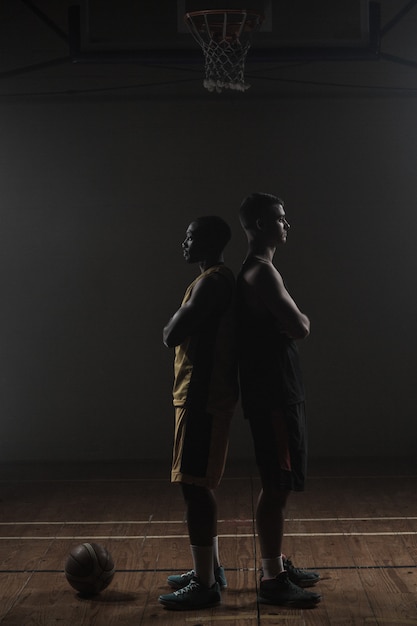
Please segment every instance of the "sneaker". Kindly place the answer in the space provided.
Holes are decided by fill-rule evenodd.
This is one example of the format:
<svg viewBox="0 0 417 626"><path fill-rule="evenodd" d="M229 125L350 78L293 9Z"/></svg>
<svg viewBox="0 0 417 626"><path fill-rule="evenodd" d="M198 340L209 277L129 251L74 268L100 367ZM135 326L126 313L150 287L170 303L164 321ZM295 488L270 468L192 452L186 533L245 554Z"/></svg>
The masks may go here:
<svg viewBox="0 0 417 626"><path fill-rule="evenodd" d="M284 568L288 573L289 580L293 583L302 588L314 586L320 579L320 575L316 572L307 570L300 569L293 566L292 562L288 557L283 557L283 564Z"/></svg>
<svg viewBox="0 0 417 626"><path fill-rule="evenodd" d="M196 577L193 577L189 583L184 587L172 593L159 596L159 601L165 608L173 610L189 610L206 608L218 605L221 600L220 587L216 581L212 587L206 587L200 583Z"/></svg>
<svg viewBox="0 0 417 626"><path fill-rule="evenodd" d="M273 579L261 580L259 594L259 600L261 603L285 606L295 608L313 608L320 602L321 596L313 592L305 591L290 581L288 572L284 571Z"/></svg>
<svg viewBox="0 0 417 626"><path fill-rule="evenodd" d="M188 585L191 580L195 577L195 570L191 570L187 572L179 575L170 575L167 580L169 586L175 589L180 589ZM216 581L219 585L221 589L225 589L227 586L227 580L225 574L224 568L220 565L214 572Z"/></svg>

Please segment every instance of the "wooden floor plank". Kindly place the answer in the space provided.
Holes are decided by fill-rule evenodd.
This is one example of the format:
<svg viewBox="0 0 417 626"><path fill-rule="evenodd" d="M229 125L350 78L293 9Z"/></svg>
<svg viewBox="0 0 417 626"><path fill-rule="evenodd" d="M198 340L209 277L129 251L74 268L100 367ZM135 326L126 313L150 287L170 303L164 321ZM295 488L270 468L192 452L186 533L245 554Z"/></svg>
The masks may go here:
<svg viewBox="0 0 417 626"><path fill-rule="evenodd" d="M414 563L417 567L417 535L407 535L402 537L402 541L404 546L407 551L410 558L410 563Z"/></svg>
<svg viewBox="0 0 417 626"><path fill-rule="evenodd" d="M108 626L119 624L135 624L140 623L143 608L147 605L153 584L151 576L143 574L125 574L114 580L111 586L98 595L91 598L81 598L59 573L52 574L34 574L21 595L19 600L0 622L12 626L31 626L32 624L49 626L53 624L59 624L63 626L87 625Z"/></svg>
<svg viewBox="0 0 417 626"><path fill-rule="evenodd" d="M165 611L158 602L158 596L169 591L166 580L168 573L188 570L192 565L181 490L170 484L167 468L138 469L137 465L128 463L121 466L60 467L57 471L36 467L30 473L8 468L0 482L0 625L13 626L53 626L108 626L117 625L205 626L268 626L272 624L298 626L392 625L417 624L417 475L388 475L385 471L355 465L350 475L341 464L337 471L320 472L309 479L307 492L290 496L283 548L298 566L318 569L322 578L316 588L324 598L319 606L309 611L292 610L256 604L260 561L259 545L254 532L253 515L260 483L255 468L243 465L234 476L229 470L218 491L220 552L230 586L222 594L222 605L214 609L189 613ZM73 544L91 540L106 545L116 562L116 575L109 588L95 598L82 600L66 581L62 567Z"/></svg>
<svg viewBox="0 0 417 626"><path fill-rule="evenodd" d="M367 536L347 537L346 541L354 557L355 565L359 567L368 567L372 566L377 567L390 567L394 565L400 567L412 564L409 552L404 543L402 536L379 536L365 535Z"/></svg>
<svg viewBox="0 0 417 626"><path fill-rule="evenodd" d="M359 574L357 570L345 569L339 570L333 569L330 575L319 583L319 589L323 597L321 607L327 614L328 619L331 626L338 626L344 624L361 624L366 623L366 620L374 617L373 608L367 596L363 592Z"/></svg>
<svg viewBox="0 0 417 626"><path fill-rule="evenodd" d="M394 567L389 569L386 568L377 570L367 569L360 570L359 574L364 591L374 611L377 620L392 621L393 624L401 624L405 621L414 619L417 624L417 586L416 582L417 576L416 570L404 570Z"/></svg>
<svg viewBox="0 0 417 626"><path fill-rule="evenodd" d="M31 571L37 569L47 551L54 541L53 537L46 540L32 540L28 541L19 539L15 540L0 540L0 572L27 571Z"/></svg>
<svg viewBox="0 0 417 626"><path fill-rule="evenodd" d="M1 621L9 612L18 601L19 597L24 590L30 578L30 574L28 573L15 574L5 573L0 573L0 623L5 623Z"/></svg>

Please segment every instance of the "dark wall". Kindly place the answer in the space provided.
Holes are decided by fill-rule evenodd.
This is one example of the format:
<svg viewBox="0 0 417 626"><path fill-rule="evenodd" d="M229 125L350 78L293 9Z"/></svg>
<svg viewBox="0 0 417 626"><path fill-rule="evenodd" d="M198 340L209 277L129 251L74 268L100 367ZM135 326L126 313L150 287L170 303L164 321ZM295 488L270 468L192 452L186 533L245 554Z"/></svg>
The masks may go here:
<svg viewBox="0 0 417 626"><path fill-rule="evenodd" d="M228 220L234 232L227 259L235 271L239 268L246 246L236 215L243 196L257 189L282 195L291 227L287 245L275 259L293 296L312 321L312 335L300 345L307 385L311 455L411 455L417 443L415 370L417 365L416 344L416 183L417 132L414 99L319 99L245 100L244 94L217 99L204 94L201 99L156 101L56 98L0 104L1 220L1 328L0 379L1 419L0 460L170 458L173 416L171 407L172 353L161 344L161 328L179 304L185 288L198 269L184 265L179 247L187 225L195 215L218 213ZM242 456L252 453L246 426L238 410L233 427L231 455Z"/></svg>

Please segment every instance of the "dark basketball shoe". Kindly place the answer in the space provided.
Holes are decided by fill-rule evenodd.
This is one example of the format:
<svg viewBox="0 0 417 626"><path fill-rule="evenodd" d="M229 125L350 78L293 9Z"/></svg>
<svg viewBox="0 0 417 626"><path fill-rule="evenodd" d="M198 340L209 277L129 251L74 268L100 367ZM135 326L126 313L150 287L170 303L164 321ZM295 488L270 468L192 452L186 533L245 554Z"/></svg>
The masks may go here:
<svg viewBox="0 0 417 626"><path fill-rule="evenodd" d="M180 589L189 584L195 576L195 570L191 570L187 572L182 574L168 576L167 581L170 587L176 589ZM221 589L227 588L227 580L225 574L224 568L222 566L218 566L214 572L216 581L219 585Z"/></svg>
<svg viewBox="0 0 417 626"><path fill-rule="evenodd" d="M197 578L193 578L187 585L172 593L159 596L159 602L166 608L172 610L193 610L206 608L218 605L221 601L220 587L217 582L211 587L207 587L201 584Z"/></svg>
<svg viewBox="0 0 417 626"><path fill-rule="evenodd" d="M320 575L314 571L306 570L294 567L291 560L287 557L283 557L283 563L284 569L288 572L288 576L291 582L302 588L314 586L320 579Z"/></svg>
<svg viewBox="0 0 417 626"><path fill-rule="evenodd" d="M288 572L284 571L278 575L273 579L264 580L260 580L259 599L261 603L285 606L293 608L303 608L301 609L314 608L320 602L321 598L320 594L303 590L292 582L289 578Z"/></svg>

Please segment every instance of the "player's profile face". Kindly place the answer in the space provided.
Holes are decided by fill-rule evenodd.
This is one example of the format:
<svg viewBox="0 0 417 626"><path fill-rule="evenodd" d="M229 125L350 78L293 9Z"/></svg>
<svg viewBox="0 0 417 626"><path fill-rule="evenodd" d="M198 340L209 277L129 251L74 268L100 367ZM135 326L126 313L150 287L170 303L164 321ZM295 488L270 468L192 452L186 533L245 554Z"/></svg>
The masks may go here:
<svg viewBox="0 0 417 626"><path fill-rule="evenodd" d="M267 232L273 245L277 245L285 243L287 239L287 236L290 226L287 220L283 206L281 204L271 205L265 220L264 220Z"/></svg>
<svg viewBox="0 0 417 626"><path fill-rule="evenodd" d="M192 222L187 228L185 238L182 244L183 256L187 263L194 263L204 260L207 254L207 242L203 231L196 222Z"/></svg>

